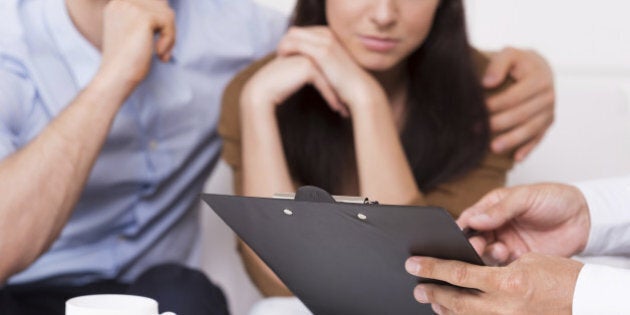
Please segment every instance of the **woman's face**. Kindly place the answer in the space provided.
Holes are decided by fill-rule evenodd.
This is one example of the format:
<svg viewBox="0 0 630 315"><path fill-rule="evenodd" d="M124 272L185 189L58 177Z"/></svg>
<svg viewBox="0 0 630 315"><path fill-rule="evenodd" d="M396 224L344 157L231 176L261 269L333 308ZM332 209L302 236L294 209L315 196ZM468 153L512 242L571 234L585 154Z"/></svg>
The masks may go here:
<svg viewBox="0 0 630 315"><path fill-rule="evenodd" d="M370 71L380 72L392 69L403 61L423 43L430 31L440 0L326 0L326 14L329 26L352 56L362 67Z"/></svg>

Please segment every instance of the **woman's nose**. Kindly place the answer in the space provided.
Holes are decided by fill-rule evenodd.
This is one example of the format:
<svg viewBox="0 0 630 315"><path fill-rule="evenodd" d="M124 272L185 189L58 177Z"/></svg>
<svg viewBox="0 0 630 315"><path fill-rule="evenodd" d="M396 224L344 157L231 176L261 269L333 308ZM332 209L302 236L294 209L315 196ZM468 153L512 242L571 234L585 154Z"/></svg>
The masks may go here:
<svg viewBox="0 0 630 315"><path fill-rule="evenodd" d="M396 2L398 0L376 0L371 13L371 21L376 24L380 28L387 28L395 25L398 17L398 8Z"/></svg>

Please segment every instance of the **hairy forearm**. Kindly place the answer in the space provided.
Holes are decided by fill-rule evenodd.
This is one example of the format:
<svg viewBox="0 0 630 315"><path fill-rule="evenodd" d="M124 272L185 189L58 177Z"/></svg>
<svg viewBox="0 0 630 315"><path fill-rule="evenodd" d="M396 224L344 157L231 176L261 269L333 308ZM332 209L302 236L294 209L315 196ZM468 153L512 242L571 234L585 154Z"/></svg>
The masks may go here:
<svg viewBox="0 0 630 315"><path fill-rule="evenodd" d="M111 124L119 107L130 91L128 87L112 88L121 84L103 76L97 78L56 118L32 141L24 148L0 162L0 204L0 257L0 283L29 265L51 245L67 221L79 197L93 165L107 136Z"/></svg>
<svg viewBox="0 0 630 315"><path fill-rule="evenodd" d="M418 188L403 149L391 110L387 104L386 98L373 98L369 101L376 103L372 105L366 104L352 113L358 171L361 195L388 204L408 204L423 198Z"/></svg>

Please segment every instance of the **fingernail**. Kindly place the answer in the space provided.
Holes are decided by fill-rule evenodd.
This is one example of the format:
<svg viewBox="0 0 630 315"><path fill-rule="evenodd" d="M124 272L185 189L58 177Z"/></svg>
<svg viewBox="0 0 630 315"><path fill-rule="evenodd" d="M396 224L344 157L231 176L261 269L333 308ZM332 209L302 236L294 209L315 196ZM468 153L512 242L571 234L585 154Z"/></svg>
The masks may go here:
<svg viewBox="0 0 630 315"><path fill-rule="evenodd" d="M486 75L483 79L483 84L486 85L493 85L496 81L497 80L495 76L493 75Z"/></svg>
<svg viewBox="0 0 630 315"><path fill-rule="evenodd" d="M406 261L405 266L405 270L406 268L407 272L413 275L417 275L419 272L421 267L417 260L414 258L410 258Z"/></svg>
<svg viewBox="0 0 630 315"><path fill-rule="evenodd" d="M421 303L428 303L428 300L426 290L421 286L416 286L416 287L414 290L414 296L417 301Z"/></svg>
<svg viewBox="0 0 630 315"><path fill-rule="evenodd" d="M505 147L504 143L500 141L495 141L492 143L492 147L494 151L498 153L502 153L504 151Z"/></svg>

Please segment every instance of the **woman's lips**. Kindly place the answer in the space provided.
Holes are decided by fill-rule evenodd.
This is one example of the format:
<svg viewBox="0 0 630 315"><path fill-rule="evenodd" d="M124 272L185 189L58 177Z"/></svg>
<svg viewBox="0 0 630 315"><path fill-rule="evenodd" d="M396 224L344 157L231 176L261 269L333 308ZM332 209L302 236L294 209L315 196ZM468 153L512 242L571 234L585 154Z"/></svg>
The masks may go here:
<svg viewBox="0 0 630 315"><path fill-rule="evenodd" d="M399 42L400 41L395 39L389 38L378 37L372 36L366 36L360 35L359 37L364 46L368 49L373 51L380 52L388 52L392 50L396 47Z"/></svg>

